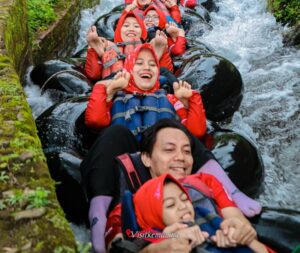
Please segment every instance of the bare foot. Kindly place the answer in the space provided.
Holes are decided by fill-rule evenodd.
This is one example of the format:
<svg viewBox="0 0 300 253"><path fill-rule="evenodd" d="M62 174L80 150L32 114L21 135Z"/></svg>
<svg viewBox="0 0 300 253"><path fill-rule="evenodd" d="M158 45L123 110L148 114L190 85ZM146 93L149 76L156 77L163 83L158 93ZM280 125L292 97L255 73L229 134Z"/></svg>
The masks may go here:
<svg viewBox="0 0 300 253"><path fill-rule="evenodd" d="M103 38L98 36L96 27L94 26L92 26L89 30L87 34L87 42L89 47L94 49L100 57L102 57L106 43L106 40Z"/></svg>
<svg viewBox="0 0 300 253"><path fill-rule="evenodd" d="M153 47L159 61L162 56L164 52L167 45L167 37L165 33L157 29L155 38L152 39L150 43Z"/></svg>
<svg viewBox="0 0 300 253"><path fill-rule="evenodd" d="M176 82L173 84L174 94L185 106L186 107L188 107L188 99L192 96L193 92L191 85L184 81L178 81L180 82Z"/></svg>
<svg viewBox="0 0 300 253"><path fill-rule="evenodd" d="M108 102L111 101L116 92L117 92L127 87L130 77L130 73L124 70L122 71L117 73L115 76L106 87L107 97L106 101Z"/></svg>

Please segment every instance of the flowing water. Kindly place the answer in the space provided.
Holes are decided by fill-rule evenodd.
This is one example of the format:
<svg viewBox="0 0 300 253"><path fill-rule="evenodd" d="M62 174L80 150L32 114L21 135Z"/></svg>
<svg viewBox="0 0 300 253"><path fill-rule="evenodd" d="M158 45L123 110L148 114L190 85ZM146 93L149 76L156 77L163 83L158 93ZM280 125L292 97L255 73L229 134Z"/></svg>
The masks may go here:
<svg viewBox="0 0 300 253"><path fill-rule="evenodd" d="M255 142L262 155L266 170L265 189L259 200L265 205L270 206L291 208L300 210L300 182L300 157L298 153L300 149L300 50L284 47L282 41L282 35L288 28L284 27L277 23L272 15L266 11L266 0L220 0L215 2L219 11L211 14L213 30L204 34L199 40L214 49L215 53L225 57L235 64L241 73L245 87L244 98L240 110L234 114L232 122L223 126L230 128L247 136ZM76 50L81 48L85 41L86 32L99 16L108 12L114 7L123 2L122 0L114 1L104 0L95 8L82 11L80 36ZM28 100L32 107L35 116L39 115L51 102L46 96L39 97L39 91L35 86L29 85L26 89ZM81 230L74 226L75 234L80 237Z"/></svg>

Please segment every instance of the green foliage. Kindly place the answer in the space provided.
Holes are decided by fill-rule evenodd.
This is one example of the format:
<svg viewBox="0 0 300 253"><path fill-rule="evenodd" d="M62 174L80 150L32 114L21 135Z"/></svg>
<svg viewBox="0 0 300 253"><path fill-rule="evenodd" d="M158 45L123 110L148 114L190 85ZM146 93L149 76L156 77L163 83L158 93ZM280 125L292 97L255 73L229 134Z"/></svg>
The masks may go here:
<svg viewBox="0 0 300 253"><path fill-rule="evenodd" d="M77 248L77 252L82 253L89 253L92 247L92 246L90 242L88 243L84 243L77 241L76 240Z"/></svg>
<svg viewBox="0 0 300 253"><path fill-rule="evenodd" d="M48 196L50 192L41 187L38 187L34 192L28 195L28 199L30 204L29 204L28 208L39 208L45 206L49 204Z"/></svg>
<svg viewBox="0 0 300 253"><path fill-rule="evenodd" d="M6 199L5 200L6 203L10 206L20 206L25 202L26 198L22 191L20 190L16 190L13 195L11 195Z"/></svg>
<svg viewBox="0 0 300 253"><path fill-rule="evenodd" d="M274 12L274 15L279 22L288 23L291 25L293 25L299 22L300 22L300 1L298 0L275 0L273 1L272 2L272 8Z"/></svg>
<svg viewBox="0 0 300 253"><path fill-rule="evenodd" d="M33 33L39 30L45 30L49 24L55 20L57 16L53 8L53 7L56 2L56 0L27 0L27 9L28 17L29 29L30 33Z"/></svg>
<svg viewBox="0 0 300 253"><path fill-rule="evenodd" d="M2 171L0 174L0 182L4 182L3 183L7 181L9 178L9 177L6 172L7 171Z"/></svg>
<svg viewBox="0 0 300 253"><path fill-rule="evenodd" d="M6 209L7 206L6 205L3 200L0 200L0 211Z"/></svg>
<svg viewBox="0 0 300 253"><path fill-rule="evenodd" d="M35 208L39 208L48 205L50 202L48 198L48 196L50 192L41 187L37 187L34 191L29 193L25 193L21 190L15 190L13 194L10 195L4 199L2 204L6 206L7 205L14 208L19 208L27 204L27 208L30 209Z"/></svg>

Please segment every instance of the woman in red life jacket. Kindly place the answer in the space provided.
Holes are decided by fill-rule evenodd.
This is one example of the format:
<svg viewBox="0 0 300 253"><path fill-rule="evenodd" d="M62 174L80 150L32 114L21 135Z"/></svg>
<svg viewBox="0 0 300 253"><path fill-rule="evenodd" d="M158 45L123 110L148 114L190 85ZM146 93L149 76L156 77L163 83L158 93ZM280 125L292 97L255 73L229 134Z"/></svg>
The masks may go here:
<svg viewBox="0 0 300 253"><path fill-rule="evenodd" d="M176 5L176 0L166 0L162 1L158 0L125 0L125 3L128 4L125 10L129 11L133 10L136 13L141 17L143 16L143 11L150 5L154 5L164 12L165 17L169 17L175 21L179 24L181 23L181 16L180 11L177 4Z"/></svg>
<svg viewBox="0 0 300 253"><path fill-rule="evenodd" d="M85 66L85 72L88 78L94 81L105 79L111 79L117 72L122 70L125 57L139 44L146 40L147 36L147 32L142 20L133 13L124 11L119 20L115 32L114 39L114 43L113 43L97 35L96 27L92 27L87 34L88 48ZM163 57L166 45L166 36L162 31L161 33L157 32L155 38L151 40L156 52L162 66L167 66L170 71L173 71L173 65Z"/></svg>
<svg viewBox="0 0 300 253"><path fill-rule="evenodd" d="M185 51L186 47L186 41L185 34L184 30L180 28L173 22L167 22L167 20L163 12L158 8L154 5L150 5L144 12L143 14L144 18L144 23L147 29L148 32L149 30L149 29L158 28L161 30L165 29L168 35L169 35L168 40L168 51L174 56L178 56L182 55ZM149 32L148 33L148 38L149 36Z"/></svg>
<svg viewBox="0 0 300 253"><path fill-rule="evenodd" d="M96 27L92 27L87 34L88 48L85 66L85 72L88 78L95 81L103 79L108 77L112 74L123 69L123 61L125 58L125 54L129 53L134 49L136 45L142 43L142 40L145 40L147 36L147 33L142 21L134 13L130 13L124 12L121 16L118 22L115 32L114 39L114 43L107 40L98 36L96 29Z"/></svg>
<svg viewBox="0 0 300 253"><path fill-rule="evenodd" d="M196 225L189 227L181 223L188 222L195 223L195 211L191 200L188 194L180 182L167 173L150 180L147 182L138 190L133 198L134 207L137 219L137 222L141 229L146 231L155 228L162 230L166 234L177 234L179 238L183 238L186 240L183 245L193 248L204 243L209 236L207 232L201 231L200 226ZM220 227L216 232L212 231L216 235L210 236L210 238L222 252L222 248L236 247L240 244L235 238L237 238L240 232L235 226L240 220L233 217L232 218L225 220L221 223ZM247 240L242 244L249 247L254 253L263 253L274 252L266 247L251 236L251 240ZM238 248L234 249L230 252L239 252ZM230 233L226 232L224 228L226 224L226 230L230 231ZM207 250L210 252L208 246ZM247 252L243 250L241 252ZM215 219L220 219L216 217Z"/></svg>
<svg viewBox="0 0 300 253"><path fill-rule="evenodd" d="M182 81L174 84L174 95L168 94L162 94L158 95L160 86L159 79L159 63L153 48L148 42L137 46L135 50L127 56L124 65L125 71L118 73L112 81L106 85L100 82L94 86L85 114L85 121L87 126L98 130L111 124L124 124L134 133L136 129L143 129L155 123L161 117L177 117L176 113L181 121L196 137L200 137L204 135L206 130L206 119L200 94L196 91L192 90L189 84ZM147 97L143 101L137 97L140 97L135 93L144 94L149 97L153 96L163 100L151 102L150 108L157 112L153 117L146 113L152 110L137 110L136 106L130 107L129 103L146 103ZM115 111L119 110L117 102L125 100L126 104L122 104L122 108L125 107L125 111L116 113ZM114 96L121 90L125 92L122 98ZM126 94L134 94L129 96L132 100L125 99ZM166 116L162 116L161 112L171 112ZM125 118L121 123L118 120ZM121 119L117 119L120 114Z"/></svg>

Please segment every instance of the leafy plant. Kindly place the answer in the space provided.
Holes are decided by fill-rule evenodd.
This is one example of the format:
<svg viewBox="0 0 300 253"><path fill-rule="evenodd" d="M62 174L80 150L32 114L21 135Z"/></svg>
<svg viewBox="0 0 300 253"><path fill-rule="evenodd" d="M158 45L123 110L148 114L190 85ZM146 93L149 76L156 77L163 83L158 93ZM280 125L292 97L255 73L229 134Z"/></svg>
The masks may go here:
<svg viewBox="0 0 300 253"><path fill-rule="evenodd" d="M88 243L84 243L77 241L76 240L77 248L77 252L82 253L86 253L90 252L90 251L92 247L91 243L90 242Z"/></svg>
<svg viewBox="0 0 300 253"><path fill-rule="evenodd" d="M0 200L0 210L2 210L6 209L7 206L6 205L3 200Z"/></svg>
<svg viewBox="0 0 300 253"><path fill-rule="evenodd" d="M28 208L39 208L45 206L49 204L48 196L50 192L41 187L38 187L34 192L28 195L28 199L30 204L29 204Z"/></svg>
<svg viewBox="0 0 300 253"><path fill-rule="evenodd" d="M0 174L0 181L4 183L5 182L9 179L9 177L5 171L2 171Z"/></svg>
<svg viewBox="0 0 300 253"><path fill-rule="evenodd" d="M274 11L274 15L278 21L285 23L290 23L288 24L293 25L300 21L300 1L298 0L275 0L272 2L272 6Z"/></svg>
<svg viewBox="0 0 300 253"><path fill-rule="evenodd" d="M55 20L57 16L53 8L53 7L56 2L57 1L49 0L27 0L27 9L28 17L29 29L30 33L33 33L39 30L45 30L49 24Z"/></svg>
<svg viewBox="0 0 300 253"><path fill-rule="evenodd" d="M26 197L21 190L16 190L14 194L9 196L5 201L9 206L15 206L19 205L20 206L26 201Z"/></svg>

